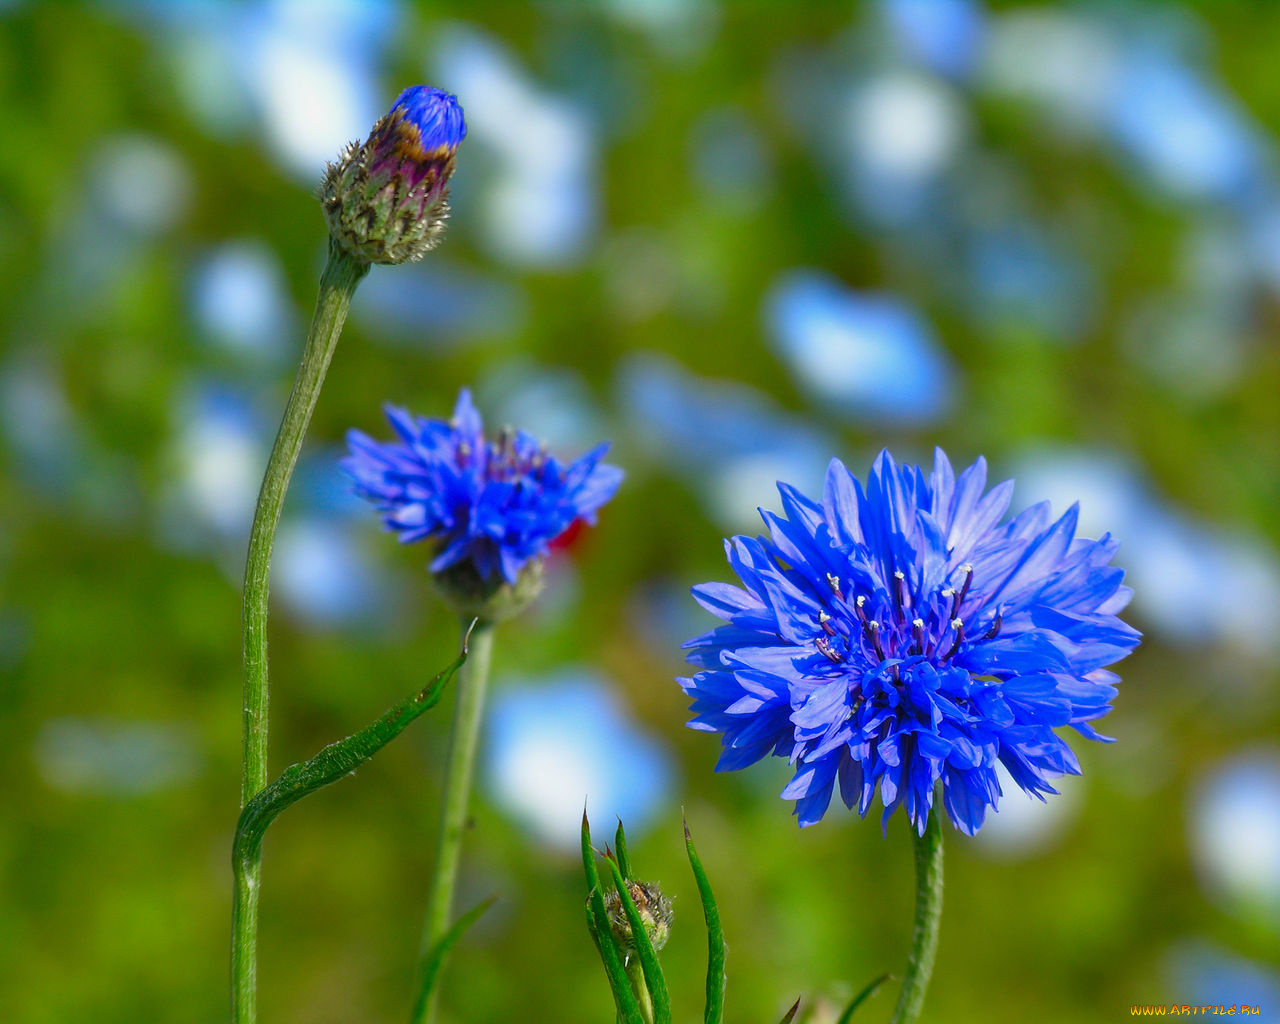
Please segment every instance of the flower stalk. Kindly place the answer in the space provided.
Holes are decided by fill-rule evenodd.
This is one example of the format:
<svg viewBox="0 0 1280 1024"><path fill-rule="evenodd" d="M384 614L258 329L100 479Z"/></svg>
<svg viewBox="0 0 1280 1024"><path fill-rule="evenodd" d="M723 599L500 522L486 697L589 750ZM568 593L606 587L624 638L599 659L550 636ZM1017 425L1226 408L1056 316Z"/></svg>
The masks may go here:
<svg viewBox="0 0 1280 1024"><path fill-rule="evenodd" d="M247 557L243 595L243 646L245 670L243 696L242 809L267 785L269 689L267 659L267 626L270 567L275 535L289 482L356 287L370 268L331 239L314 315L297 374L267 465L254 514ZM256 1017L256 944L261 855L258 849L249 856L236 858L231 952L233 1021L237 1024L254 1024Z"/></svg>
<svg viewBox="0 0 1280 1024"><path fill-rule="evenodd" d="M939 934L943 895L943 847L939 813L930 814L923 836L912 829L916 877L915 919L906 970L891 1024L912 1024L920 1015L935 961Z"/></svg>
<svg viewBox="0 0 1280 1024"><path fill-rule="evenodd" d="M470 657L460 676L448 749L435 861L430 883L420 954L422 964L450 929L454 893L463 837L466 831L474 765L484 707L493 647L494 622L482 621L475 625L470 641ZM419 985L411 1015L412 1024L424 1024L434 1016L437 988ZM427 977L425 970L419 970L419 979ZM464 631L470 626L468 620L463 622Z"/></svg>
<svg viewBox="0 0 1280 1024"><path fill-rule="evenodd" d="M638 955L633 953L626 959L625 966L627 977L638 1002L640 1013L645 1024L654 1024L654 1008L652 998L649 992Z"/></svg>

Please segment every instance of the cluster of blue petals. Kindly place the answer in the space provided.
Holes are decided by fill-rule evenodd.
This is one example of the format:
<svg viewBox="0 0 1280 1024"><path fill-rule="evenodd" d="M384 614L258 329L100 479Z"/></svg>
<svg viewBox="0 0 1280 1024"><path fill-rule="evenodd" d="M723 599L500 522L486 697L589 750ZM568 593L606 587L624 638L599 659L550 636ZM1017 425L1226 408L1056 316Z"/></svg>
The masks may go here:
<svg viewBox="0 0 1280 1024"><path fill-rule="evenodd" d="M439 89L423 85L416 85L405 89L391 106L391 114L399 109L405 119L414 123L420 131L422 148L428 151L439 148L455 151L466 135L466 125L462 109L455 95Z"/></svg>
<svg viewBox="0 0 1280 1024"><path fill-rule="evenodd" d="M623 477L622 471L601 461L609 445L603 444L566 466L549 455L537 440L524 432L505 431L494 441L485 440L481 418L466 389L462 389L451 421L417 417L389 405L385 413L400 441L383 444L354 429L347 434L350 453L341 464L355 482L355 491L381 511L385 526L405 543L431 539L440 547L429 569L439 572L469 560L483 580L513 583L526 563L547 553L548 545L579 518L593 525L596 511L613 496Z"/></svg>
<svg viewBox="0 0 1280 1024"><path fill-rule="evenodd" d="M1089 723L1108 713L1119 677L1105 669L1135 648L1141 635L1116 617L1131 597L1121 570L1108 565L1118 544L1107 535L1096 541L1076 537L1077 507L1051 523L1046 502L1003 522L1013 482L986 491L986 464L981 458L957 477L940 449L930 476L881 452L864 487L838 459L831 462L820 503L780 482L782 517L762 510L770 537L733 537L725 552L743 587L713 582L692 588L698 602L727 623L685 644L697 674L679 681L692 700L690 728L723 734L718 770L740 769L770 754L789 758L796 773L781 795L794 801L800 826L814 824L826 813L837 781L844 803L865 816L879 791L885 823L900 804L914 827L923 835L939 781L945 809L958 830L974 835L1001 794L997 763L1029 794L1055 793L1050 778L1081 772L1075 755L1055 730L1066 725L1090 739L1103 739Z"/></svg>

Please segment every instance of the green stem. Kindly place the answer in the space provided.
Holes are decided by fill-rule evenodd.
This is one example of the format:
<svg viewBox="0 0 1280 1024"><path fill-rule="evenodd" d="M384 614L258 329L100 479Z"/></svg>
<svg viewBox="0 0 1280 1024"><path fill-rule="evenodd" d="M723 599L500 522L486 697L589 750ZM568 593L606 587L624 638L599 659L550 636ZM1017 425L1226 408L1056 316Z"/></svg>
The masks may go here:
<svg viewBox="0 0 1280 1024"><path fill-rule="evenodd" d="M639 957L633 953L627 960L625 969L633 991L636 996L645 1024L653 1024L654 1018L654 1009L652 999L643 972Z"/></svg>
<svg viewBox="0 0 1280 1024"><path fill-rule="evenodd" d="M424 959L449 930L461 844L467 825L470 790L491 660L494 624L482 620L474 629L470 644L471 656L462 672L456 696L442 800L441 818L434 869L431 880L420 957ZM424 1024L433 1017L438 988L417 990L410 1024Z"/></svg>
<svg viewBox="0 0 1280 1024"><path fill-rule="evenodd" d="M322 274L316 309L293 387L268 462L253 519L245 571L243 599L243 644L244 652L242 809L267 785L268 695L267 656L267 623L270 564L275 534L288 485L356 286L369 269L369 264L356 260L330 238L328 260ZM244 859L236 858L231 955L233 1024L254 1024L256 1017L256 950L260 854Z"/></svg>
<svg viewBox="0 0 1280 1024"><path fill-rule="evenodd" d="M898 1001L890 1024L912 1024L920 1015L934 964L938 941L943 895L943 853L939 810L933 808L923 837L912 830L915 856L916 882L915 917L909 957Z"/></svg>

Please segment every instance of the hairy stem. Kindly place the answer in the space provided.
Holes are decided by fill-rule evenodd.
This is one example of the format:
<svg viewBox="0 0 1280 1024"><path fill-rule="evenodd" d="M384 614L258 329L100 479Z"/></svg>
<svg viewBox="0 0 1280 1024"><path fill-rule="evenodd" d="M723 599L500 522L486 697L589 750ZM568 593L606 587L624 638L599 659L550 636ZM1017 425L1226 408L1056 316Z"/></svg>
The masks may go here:
<svg viewBox="0 0 1280 1024"><path fill-rule="evenodd" d="M470 657L462 671L456 693L441 809L441 817L435 862L430 884L420 957L424 958L449 930L462 839L466 831L471 785L492 653L494 624L482 621L474 628L470 643ZM411 1024L425 1024L434 1014L438 988L429 991L418 988L411 1016Z"/></svg>
<svg viewBox="0 0 1280 1024"><path fill-rule="evenodd" d="M243 590L243 649L244 653L242 809L267 785L267 755L269 698L267 666L267 625L270 564L276 530L288 485L328 367L342 329L353 293L370 266L353 258L330 239L328 260L321 277L316 309L291 394L268 461L252 523ZM236 858L231 955L233 1024L254 1024L256 1017L256 942L261 858L258 850L248 858Z"/></svg>
<svg viewBox="0 0 1280 1024"><path fill-rule="evenodd" d="M943 852L939 809L933 808L923 837L912 830L915 857L916 885L915 917L909 957L898 1001L890 1024L912 1024L920 1015L935 961L941 917L943 893Z"/></svg>

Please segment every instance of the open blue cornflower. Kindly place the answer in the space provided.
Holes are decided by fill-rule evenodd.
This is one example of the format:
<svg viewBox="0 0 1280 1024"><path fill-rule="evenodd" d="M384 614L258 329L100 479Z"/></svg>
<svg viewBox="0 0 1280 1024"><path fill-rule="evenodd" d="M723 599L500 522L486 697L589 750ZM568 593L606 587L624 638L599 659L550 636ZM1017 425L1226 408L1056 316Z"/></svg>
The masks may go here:
<svg viewBox="0 0 1280 1024"><path fill-rule="evenodd" d="M1028 794L1055 793L1049 778L1080 772L1077 759L1055 729L1068 725L1090 739L1103 739L1089 723L1109 712L1118 677L1104 668L1131 652L1141 636L1116 616L1132 596L1120 570L1108 564L1118 544L1107 535L1096 541L1076 538L1077 507L1050 524L1046 502L1002 523L1013 489L1010 480L985 493L986 465L981 458L957 477L940 449L931 475L880 454L864 487L838 459L830 463L821 503L780 482L783 517L761 510L771 536L726 541L728 560L744 586L708 582L692 589L697 601L727 623L687 643L689 661L701 670L679 682L692 699L690 728L724 734L718 770L740 769L771 753L791 759L796 774L783 791L804 827L823 818L837 781L845 804L865 816L879 790L886 822L900 804L918 833L924 833L939 780L945 807L956 828L973 835L1000 797L997 761Z"/></svg>
<svg viewBox="0 0 1280 1024"><path fill-rule="evenodd" d="M433 539L439 548L429 567L436 575L457 569L473 570L479 585L515 584L525 566L547 554L548 546L579 519L594 525L596 511L612 498L623 477L621 469L601 463L609 444L602 444L566 466L550 455L536 439L523 432L504 430L492 442L484 437L481 418L467 389L461 390L451 421L417 417L393 406L386 406L386 416L400 440L382 443L355 429L348 433L349 455L341 464L354 480L356 492L380 510L387 529L396 532L403 543Z"/></svg>

